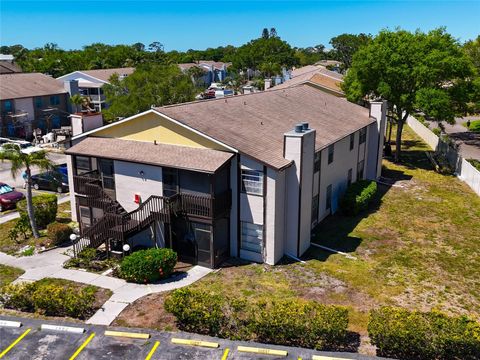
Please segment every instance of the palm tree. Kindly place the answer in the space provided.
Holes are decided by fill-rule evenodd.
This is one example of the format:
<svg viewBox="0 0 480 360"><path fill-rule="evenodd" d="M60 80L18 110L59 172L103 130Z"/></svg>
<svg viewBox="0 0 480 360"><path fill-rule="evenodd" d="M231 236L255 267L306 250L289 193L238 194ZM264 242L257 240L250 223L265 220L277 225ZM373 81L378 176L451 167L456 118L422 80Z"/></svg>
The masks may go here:
<svg viewBox="0 0 480 360"><path fill-rule="evenodd" d="M74 94L74 95L70 97L70 102L75 105L75 109L77 113L78 112L79 106L82 105L83 99L83 97L79 94Z"/></svg>
<svg viewBox="0 0 480 360"><path fill-rule="evenodd" d="M0 159L3 161L8 159L11 163L11 176L15 179L25 166L26 186L26 190L27 212L33 236L38 239L40 237L37 226L32 202L32 186L31 171L34 166L38 168L42 171L51 170L54 168L54 164L46 156L46 152L44 151L35 152L28 154L22 152L19 146L15 144L4 144L2 153L0 151Z"/></svg>

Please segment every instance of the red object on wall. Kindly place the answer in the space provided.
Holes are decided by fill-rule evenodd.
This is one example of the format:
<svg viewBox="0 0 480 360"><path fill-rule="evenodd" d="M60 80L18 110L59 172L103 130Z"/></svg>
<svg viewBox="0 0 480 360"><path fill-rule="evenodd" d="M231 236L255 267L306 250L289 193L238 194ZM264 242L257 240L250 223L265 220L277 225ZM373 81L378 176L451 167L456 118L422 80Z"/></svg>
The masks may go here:
<svg viewBox="0 0 480 360"><path fill-rule="evenodd" d="M138 204L140 204L141 199L140 194L135 194L134 198L134 202Z"/></svg>

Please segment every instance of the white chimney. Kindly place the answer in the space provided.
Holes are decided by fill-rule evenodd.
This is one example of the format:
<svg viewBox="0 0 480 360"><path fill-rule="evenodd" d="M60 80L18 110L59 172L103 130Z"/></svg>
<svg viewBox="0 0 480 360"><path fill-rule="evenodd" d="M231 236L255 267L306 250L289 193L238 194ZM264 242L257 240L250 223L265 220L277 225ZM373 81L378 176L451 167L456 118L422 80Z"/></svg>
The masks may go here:
<svg viewBox="0 0 480 360"><path fill-rule="evenodd" d="M264 90L266 90L270 88L272 83L272 79L269 78L267 79L268 78L264 79Z"/></svg>
<svg viewBox="0 0 480 360"><path fill-rule="evenodd" d="M386 124L387 101L382 101L370 102L370 117L376 118L376 123L369 127L368 146L368 154L366 170L366 178L373 180L378 179L381 175L382 160L383 156L384 136L385 138Z"/></svg>
<svg viewBox="0 0 480 360"><path fill-rule="evenodd" d="M315 130L309 128L307 123L298 123L293 130L284 134L284 158L293 161L293 165L286 170L286 204L285 209L286 213L285 220L286 227L285 231L286 235L285 242L285 253L297 257L301 256L310 246L311 226L311 215L313 191L314 154L315 150Z"/></svg>

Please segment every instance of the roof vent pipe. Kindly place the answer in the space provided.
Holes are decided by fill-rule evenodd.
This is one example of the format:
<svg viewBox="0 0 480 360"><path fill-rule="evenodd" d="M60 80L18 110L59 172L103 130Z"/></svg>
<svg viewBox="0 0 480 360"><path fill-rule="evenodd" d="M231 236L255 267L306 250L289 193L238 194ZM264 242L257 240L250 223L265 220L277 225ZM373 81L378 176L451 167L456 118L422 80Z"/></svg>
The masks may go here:
<svg viewBox="0 0 480 360"><path fill-rule="evenodd" d="M303 131L305 131L309 129L309 124L308 122L304 122L302 123L303 129Z"/></svg>
<svg viewBox="0 0 480 360"><path fill-rule="evenodd" d="M296 124L294 129L295 133L302 133L303 131L303 124Z"/></svg>

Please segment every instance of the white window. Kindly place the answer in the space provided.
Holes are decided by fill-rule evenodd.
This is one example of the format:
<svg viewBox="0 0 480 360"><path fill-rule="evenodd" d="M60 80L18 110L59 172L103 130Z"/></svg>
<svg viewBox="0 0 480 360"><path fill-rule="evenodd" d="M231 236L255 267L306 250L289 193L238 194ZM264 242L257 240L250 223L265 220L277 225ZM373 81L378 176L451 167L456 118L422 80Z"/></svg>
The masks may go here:
<svg viewBox="0 0 480 360"><path fill-rule="evenodd" d="M258 253L262 253L263 243L263 226L247 222L241 222L241 249L250 251Z"/></svg>
<svg viewBox="0 0 480 360"><path fill-rule="evenodd" d="M260 195L264 194L263 193L263 172L256 170L242 169L241 172L242 191L248 193Z"/></svg>

